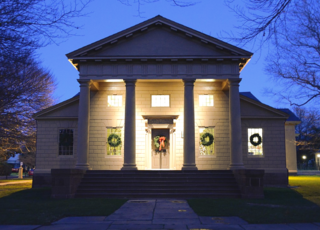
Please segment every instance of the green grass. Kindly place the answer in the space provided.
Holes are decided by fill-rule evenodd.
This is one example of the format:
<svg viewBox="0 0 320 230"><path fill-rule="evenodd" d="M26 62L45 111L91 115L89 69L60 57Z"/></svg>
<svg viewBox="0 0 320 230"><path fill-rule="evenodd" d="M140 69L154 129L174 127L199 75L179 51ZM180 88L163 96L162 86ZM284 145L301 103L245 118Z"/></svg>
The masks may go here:
<svg viewBox="0 0 320 230"><path fill-rule="evenodd" d="M265 188L265 199L189 199L188 202L197 214L203 216L238 216L250 223L286 223L309 222L320 222L320 176L290 176L289 182L293 189L285 188ZM41 189L31 189L31 180L26 179L26 183L15 184L0 186L0 224L48 224L67 216L105 216L109 215L119 208L126 200L120 199L50 199L51 190L49 188ZM17 181L17 179L12 180L1 180L0 183L3 181Z"/></svg>
<svg viewBox="0 0 320 230"><path fill-rule="evenodd" d="M6 179L0 180L0 185L1 183L14 182L21 181L30 182L31 183L32 182L32 178L30 177L25 177L27 178L20 179L16 178L12 179Z"/></svg>
<svg viewBox="0 0 320 230"><path fill-rule="evenodd" d="M320 222L320 176L289 176L289 182L290 186L298 186L291 189L289 188L264 188L265 199L190 199L187 201L197 214L201 216L237 216L245 220L250 223L287 223L310 222Z"/></svg>
<svg viewBox="0 0 320 230"><path fill-rule="evenodd" d="M16 184L0 186L0 224L48 224L68 216L106 216L111 214L123 205L127 201L123 199L82 199L78 198L72 199L54 199L50 198L51 193L51 189L47 188L41 189L31 189L31 183L24 183L20 184Z"/></svg>

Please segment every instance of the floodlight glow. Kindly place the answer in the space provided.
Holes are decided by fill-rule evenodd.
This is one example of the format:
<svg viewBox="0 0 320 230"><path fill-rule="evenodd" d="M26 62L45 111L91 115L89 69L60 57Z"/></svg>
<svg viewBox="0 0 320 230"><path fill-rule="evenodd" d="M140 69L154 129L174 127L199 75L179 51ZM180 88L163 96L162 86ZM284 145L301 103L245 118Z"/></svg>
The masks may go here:
<svg viewBox="0 0 320 230"><path fill-rule="evenodd" d="M304 159L304 161L307 157L305 155L301 157Z"/></svg>

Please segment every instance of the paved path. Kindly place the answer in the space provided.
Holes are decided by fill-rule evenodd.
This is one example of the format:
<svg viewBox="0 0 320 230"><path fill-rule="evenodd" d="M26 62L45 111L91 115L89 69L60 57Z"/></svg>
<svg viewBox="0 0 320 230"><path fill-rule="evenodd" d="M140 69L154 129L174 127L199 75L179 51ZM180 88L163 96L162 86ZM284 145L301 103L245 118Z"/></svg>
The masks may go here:
<svg viewBox="0 0 320 230"><path fill-rule="evenodd" d="M28 183L32 183L32 180L22 180L20 181L8 182L0 183L0 187L1 186L12 184Z"/></svg>
<svg viewBox="0 0 320 230"><path fill-rule="evenodd" d="M70 217L64 218L47 226L32 225L26 226L0 225L0 230L73 230L77 229L82 230L132 229L137 229L141 230L148 229L176 229L211 230L320 230L320 223L285 224L249 224L240 218L236 217L202 217L195 214L185 200L177 200L160 199L156 200L130 200L110 216L80 217Z"/></svg>
<svg viewBox="0 0 320 230"><path fill-rule="evenodd" d="M309 175L320 175L320 171L318 170L298 170L297 175L301 176L306 175L304 176Z"/></svg>

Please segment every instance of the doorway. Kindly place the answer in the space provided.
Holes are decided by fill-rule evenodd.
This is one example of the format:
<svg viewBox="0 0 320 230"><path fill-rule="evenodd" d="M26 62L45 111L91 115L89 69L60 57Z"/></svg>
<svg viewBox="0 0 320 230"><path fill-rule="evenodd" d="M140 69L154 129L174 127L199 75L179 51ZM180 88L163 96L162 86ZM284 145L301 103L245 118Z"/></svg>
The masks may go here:
<svg viewBox="0 0 320 230"><path fill-rule="evenodd" d="M152 133L151 138L152 138L151 145L152 143L151 150L151 158L152 169L169 169L170 167L170 130L168 129L152 129ZM159 143L156 147L155 142L155 137L165 137L165 140L162 145L158 147Z"/></svg>

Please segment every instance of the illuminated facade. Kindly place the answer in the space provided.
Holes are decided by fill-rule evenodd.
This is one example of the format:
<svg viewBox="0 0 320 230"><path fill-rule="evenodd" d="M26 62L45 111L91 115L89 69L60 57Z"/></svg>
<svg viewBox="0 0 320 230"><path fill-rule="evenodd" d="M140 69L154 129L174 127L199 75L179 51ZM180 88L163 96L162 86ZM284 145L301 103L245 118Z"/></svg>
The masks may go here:
<svg viewBox="0 0 320 230"><path fill-rule="evenodd" d="M294 115L268 106L260 102L250 93L239 93L240 73L253 54L162 17L158 16L123 31L67 54L69 60L79 72L80 93L71 99L35 114L37 122L37 156L36 175L50 174L51 168L70 168L108 170L145 170L158 169L181 170L207 170L253 168L265 170L267 176L277 175L283 178L287 177L287 168L296 173L294 139L294 127L298 122Z"/></svg>

